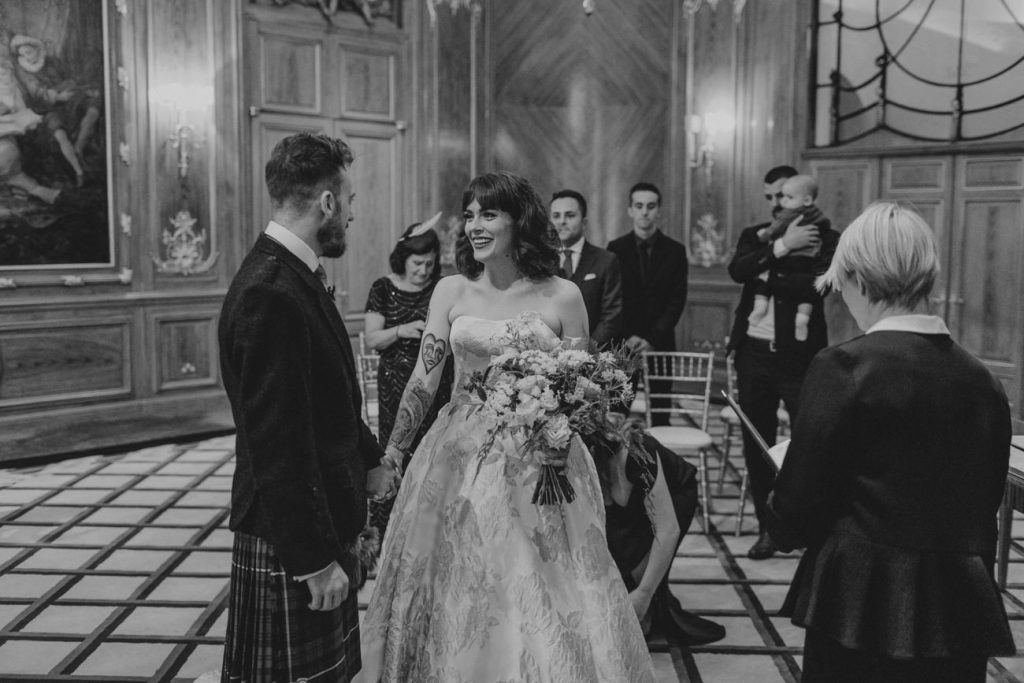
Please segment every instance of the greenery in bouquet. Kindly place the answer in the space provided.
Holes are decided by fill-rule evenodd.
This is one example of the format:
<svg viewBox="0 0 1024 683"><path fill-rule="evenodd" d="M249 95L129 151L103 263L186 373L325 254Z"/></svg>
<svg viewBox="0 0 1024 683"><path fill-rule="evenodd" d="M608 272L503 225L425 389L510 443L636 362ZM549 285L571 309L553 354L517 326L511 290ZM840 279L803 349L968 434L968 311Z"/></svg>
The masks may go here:
<svg viewBox="0 0 1024 683"><path fill-rule="evenodd" d="M484 370L473 373L466 381L466 389L476 394L484 404L481 409L494 426L480 451L490 449L499 432L519 432L525 436L524 449L556 454L567 454L573 434L589 433L611 408L617 405L629 405L633 398L631 377L639 365L638 356L622 347L601 351L558 347L549 351L517 345L513 336L513 344L492 359ZM574 499L575 493L560 467L544 463L532 501L537 504L553 504Z"/></svg>

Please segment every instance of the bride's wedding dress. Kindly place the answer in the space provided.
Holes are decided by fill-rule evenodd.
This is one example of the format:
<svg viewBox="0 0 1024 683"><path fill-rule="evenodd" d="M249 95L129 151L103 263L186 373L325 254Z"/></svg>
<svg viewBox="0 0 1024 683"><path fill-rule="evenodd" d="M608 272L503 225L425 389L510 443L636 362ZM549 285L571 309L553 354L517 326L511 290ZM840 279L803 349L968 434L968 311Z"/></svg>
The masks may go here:
<svg viewBox="0 0 1024 683"><path fill-rule="evenodd" d="M604 504L594 463L578 443L570 451L565 473L578 495L573 503L538 507L530 502L540 469L534 452L524 452L522 437L500 433L489 450L479 453L491 427L479 410L480 401L460 388L465 375L482 368L517 336L540 349L552 349L560 340L536 313L525 313L512 320L488 320L463 315L453 322L450 339L457 369L452 401L443 408L413 457L396 500L386 536L376 584L362 625L364 680L427 683L654 681L651 659L634 610L608 550L604 528Z"/></svg>

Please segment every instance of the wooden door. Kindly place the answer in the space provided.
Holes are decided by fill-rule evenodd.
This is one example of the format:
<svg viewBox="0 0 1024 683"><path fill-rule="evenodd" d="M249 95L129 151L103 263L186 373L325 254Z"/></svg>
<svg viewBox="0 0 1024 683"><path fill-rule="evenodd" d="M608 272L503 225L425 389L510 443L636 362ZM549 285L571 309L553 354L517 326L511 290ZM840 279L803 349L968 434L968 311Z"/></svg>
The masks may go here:
<svg viewBox="0 0 1024 683"><path fill-rule="evenodd" d="M1003 382L1012 403L1021 406L1021 361L1024 332L1021 301L1024 292L1024 156L965 156L956 160L955 215L948 271L948 323L955 338L970 352L979 358Z"/></svg>
<svg viewBox="0 0 1024 683"><path fill-rule="evenodd" d="M353 151L355 160L350 170L355 196L353 204L353 219L348 229L346 254L342 258L324 263L329 278L336 286L338 303L344 316L357 316L363 313L370 287L375 280L389 272L388 258L403 229L401 166L401 134L393 123L343 120L336 123L333 134L347 141Z"/></svg>
<svg viewBox="0 0 1024 683"><path fill-rule="evenodd" d="M357 331L371 283L388 272L388 257L405 224L402 143L406 124L398 117L408 109L403 71L404 37L395 31L369 35L351 30L330 31L316 25L272 19L278 16L254 11L247 25L247 49L252 58L247 63L247 82L252 135L251 150L251 209L253 213L253 237L263 229L271 214L263 170L275 143L296 132L319 132L346 139L356 156L350 171L354 190L353 221L347 234L347 252L342 258L323 260L329 282L337 288L336 301L342 313L357 323L350 331Z"/></svg>

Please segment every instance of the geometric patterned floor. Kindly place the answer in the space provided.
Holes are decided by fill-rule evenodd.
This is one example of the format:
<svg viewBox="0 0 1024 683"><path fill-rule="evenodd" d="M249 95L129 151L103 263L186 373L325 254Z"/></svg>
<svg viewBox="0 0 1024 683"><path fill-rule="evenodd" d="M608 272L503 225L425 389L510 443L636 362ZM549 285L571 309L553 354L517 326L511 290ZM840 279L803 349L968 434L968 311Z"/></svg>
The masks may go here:
<svg viewBox="0 0 1024 683"><path fill-rule="evenodd" d="M30 469L0 469L0 682L40 681L184 683L219 667L226 621L226 591L230 562L231 533L225 528L233 462L233 435L190 444L160 446L114 456L92 456ZM798 559L794 553L755 563L744 556L754 539L752 514L748 514L742 536L733 536L737 498L734 469L730 468L722 495L714 497L711 533L703 535L696 520L683 542L671 572L672 587L686 608L722 623L728 631L724 641L691 650L651 646L661 681L752 682L798 682L803 631L773 615L781 603ZM1006 604L1018 647L1024 643L1024 518L1017 517ZM989 681L1024 681L1024 652L1018 657L993 659L989 667ZM373 582L359 596L364 606Z"/></svg>

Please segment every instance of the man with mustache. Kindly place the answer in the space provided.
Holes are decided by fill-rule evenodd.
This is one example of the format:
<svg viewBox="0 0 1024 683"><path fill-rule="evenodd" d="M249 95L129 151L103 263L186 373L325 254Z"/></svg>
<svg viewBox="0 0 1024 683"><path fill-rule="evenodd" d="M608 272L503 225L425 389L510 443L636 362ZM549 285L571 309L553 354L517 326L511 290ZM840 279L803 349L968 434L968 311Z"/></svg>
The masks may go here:
<svg viewBox="0 0 1024 683"><path fill-rule="evenodd" d="M783 401L793 423L796 419L799 392L809 363L816 353L827 344L827 332L821 297L813 289L814 277L828 268L838 240L838 233L830 229L822 231L810 224L801 224L801 216L788 225L780 235L764 229L772 224L768 222L746 228L741 234L728 271L733 280L743 285L727 350L734 354L740 405L769 445L774 444L778 428L778 401ZM777 548L766 532L764 524L767 497L775 476L754 439L744 430L744 457L759 526L759 538L748 552L748 558L756 560L770 558ZM799 173L788 165L770 169L764 179L764 194L775 220L782 211L783 185ZM816 264L805 272L780 274L776 269L778 262L789 254L808 247L817 248ZM767 311L752 324L749 319L763 272L768 274L767 286L774 295L769 298ZM812 299L813 306L805 339L798 340L794 330L799 303Z"/></svg>

